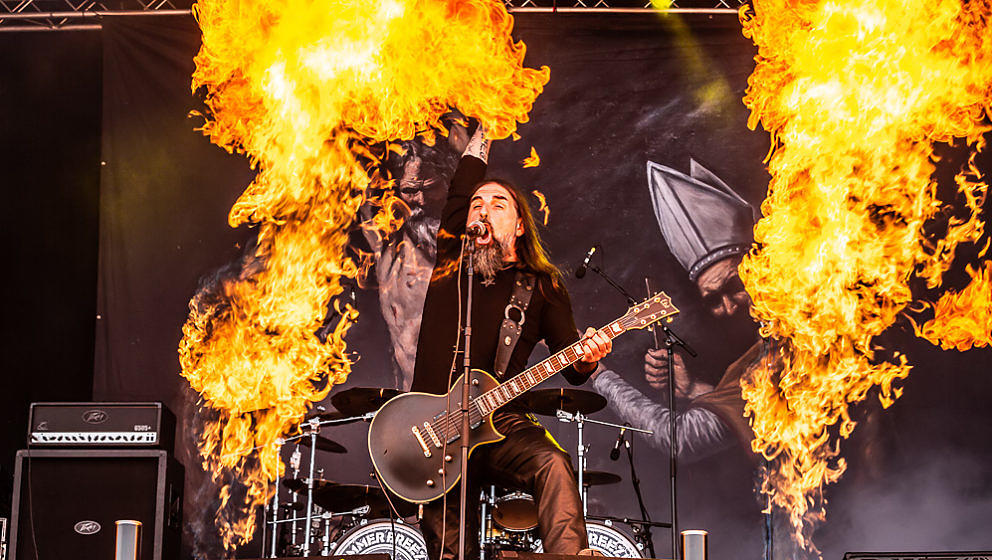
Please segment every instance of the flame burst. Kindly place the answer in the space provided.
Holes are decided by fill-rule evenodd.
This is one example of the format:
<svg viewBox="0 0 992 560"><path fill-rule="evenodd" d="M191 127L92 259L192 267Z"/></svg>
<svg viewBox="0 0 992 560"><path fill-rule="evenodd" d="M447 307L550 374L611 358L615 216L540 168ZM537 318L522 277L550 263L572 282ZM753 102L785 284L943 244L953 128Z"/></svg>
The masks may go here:
<svg viewBox="0 0 992 560"><path fill-rule="evenodd" d="M536 167L540 165L540 158L536 151L536 149L532 146L530 151L530 155L524 158L521 162L523 168L527 168Z"/></svg>
<svg viewBox="0 0 992 560"><path fill-rule="evenodd" d="M550 208L547 202L546 198L544 194L538 190L533 190L532 193L537 199L539 203L538 211L543 214L543 225L547 227L550 214Z"/></svg>
<svg viewBox="0 0 992 560"><path fill-rule="evenodd" d="M325 342L316 336L330 304L342 290L340 279L358 276L362 257L347 253L349 235L356 227L388 234L401 223L406 209L375 169L390 147L388 141L420 137L429 142L445 131L440 118L454 107L481 122L495 139L508 136L525 120L550 71L523 68L524 46L511 40L512 19L499 1L384 0L365 2L302 0L202 0L194 6L203 39L192 81L193 90L205 94L204 135L228 151L246 154L259 173L229 212L230 225L256 225L258 241L237 266L229 267L192 299L179 350L183 375L219 418L205 427L199 447L205 468L218 482L233 477L245 488L243 498L225 485L217 525L228 551L248 541L255 530L252 509L272 495L270 484L283 469L275 442L302 419L310 403L324 398L333 384L344 382L351 369L343 338L358 314L349 307L339 310L340 318ZM370 204L378 209L373 218L359 221L359 209Z"/></svg>
<svg viewBox="0 0 992 560"><path fill-rule="evenodd" d="M847 405L863 400L875 386L885 407L900 395L893 382L907 375L911 367L899 353L884 358L876 356L873 340L894 322L912 300L908 281L915 275L936 288L949 267L958 244L978 240L985 230L979 212L986 190L972 167L956 177L960 207L955 215L936 198L934 143L962 138L975 150L981 150L992 96L992 39L989 1L936 0L920 3L897 0L760 0L740 11L744 32L759 48L746 97L752 129L760 122L773 138L768 164L771 179L761 221L755 227L756 246L739 267L763 336L782 339L781 368L758 367L741 385L755 434L753 449L774 460L763 490L776 506L788 511L798 545L815 554L810 538L814 522L823 516L822 486L839 479L846 466L827 428L846 438L854 428ZM948 220L940 237L925 235L923 227L939 218Z"/></svg>
<svg viewBox="0 0 992 560"><path fill-rule="evenodd" d="M968 272L972 279L968 286L960 292L947 292L933 306L935 316L920 327L914 324L916 334L945 350L954 349L965 351L975 347L984 347L992 344L992 261L986 261L983 268L968 267Z"/></svg>

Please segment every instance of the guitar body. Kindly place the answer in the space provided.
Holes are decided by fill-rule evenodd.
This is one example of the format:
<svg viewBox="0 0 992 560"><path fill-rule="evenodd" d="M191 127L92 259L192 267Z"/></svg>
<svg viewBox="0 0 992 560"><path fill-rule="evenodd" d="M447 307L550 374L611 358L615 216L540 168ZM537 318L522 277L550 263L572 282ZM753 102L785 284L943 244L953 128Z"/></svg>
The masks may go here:
<svg viewBox="0 0 992 560"><path fill-rule="evenodd" d="M380 480L388 490L405 500L416 503L425 503L441 497L459 481L461 469L460 411L463 375L459 377L447 394L406 393L391 399L375 415L369 428L368 443L371 460ZM581 340L575 342L501 384L483 370L470 371L470 417L474 419L468 438L469 453L478 446L502 440L492 421L492 412L582 358L585 349ZM661 292L628 309L623 316L597 331L611 339L630 329L643 329L678 312L667 295Z"/></svg>
<svg viewBox="0 0 992 560"><path fill-rule="evenodd" d="M369 427L368 446L372 463L382 483L392 492L405 500L416 503L425 503L441 497L459 481L461 469L461 439L449 440L445 448L443 438L433 439L424 426L445 414L449 410L456 416L461 407L462 376L459 376L447 394L408 393L399 395L387 402L375 415ZM504 439L494 428L491 414L484 417L469 432L469 454L478 446ZM470 395L473 399L498 385L497 380L483 370L471 370ZM460 430L462 424L458 421L453 430Z"/></svg>

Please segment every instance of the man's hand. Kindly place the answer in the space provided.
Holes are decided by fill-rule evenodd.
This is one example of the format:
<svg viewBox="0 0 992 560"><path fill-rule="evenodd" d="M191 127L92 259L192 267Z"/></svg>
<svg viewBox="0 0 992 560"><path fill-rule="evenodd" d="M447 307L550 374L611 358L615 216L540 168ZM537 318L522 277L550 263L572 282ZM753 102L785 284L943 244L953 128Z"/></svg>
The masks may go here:
<svg viewBox="0 0 992 560"><path fill-rule="evenodd" d="M579 361L575 364L575 368L582 373L586 373L592 370L597 362L612 351L612 340L604 334L589 326L581 338L582 345L584 350L582 356Z"/></svg>
<svg viewBox="0 0 992 560"><path fill-rule="evenodd" d="M651 349L645 355L645 361L644 368L646 381L652 388L661 392L668 392L668 358L666 349ZM686 368L681 354L675 353L673 360L675 372L676 396L682 398L691 398L713 389L713 387L707 384L694 382L690 377Z"/></svg>

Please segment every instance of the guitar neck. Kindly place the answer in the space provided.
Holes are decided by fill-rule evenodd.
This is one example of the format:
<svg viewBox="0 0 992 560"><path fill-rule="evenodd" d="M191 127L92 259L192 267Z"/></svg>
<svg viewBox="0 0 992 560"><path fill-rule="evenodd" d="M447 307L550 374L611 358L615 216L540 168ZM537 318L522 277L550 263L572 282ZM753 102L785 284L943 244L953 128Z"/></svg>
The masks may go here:
<svg viewBox="0 0 992 560"><path fill-rule="evenodd" d="M577 341L491 390L478 396L474 401L484 416L490 414L515 398L553 376L581 359L584 352L581 341ZM627 330L621 317L597 331L611 339L615 338Z"/></svg>

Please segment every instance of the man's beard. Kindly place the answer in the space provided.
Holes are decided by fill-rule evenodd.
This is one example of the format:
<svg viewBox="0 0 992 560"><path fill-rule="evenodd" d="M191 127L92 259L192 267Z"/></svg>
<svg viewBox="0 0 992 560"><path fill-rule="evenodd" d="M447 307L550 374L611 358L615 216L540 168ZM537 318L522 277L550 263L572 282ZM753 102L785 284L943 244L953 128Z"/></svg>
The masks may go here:
<svg viewBox="0 0 992 560"><path fill-rule="evenodd" d="M505 260L508 253L506 248L510 240L502 240L494 237L491 242L485 245L475 245L473 255L473 263L474 271L482 277L485 283L491 284L495 278L496 274L506 266Z"/></svg>
<svg viewBox="0 0 992 560"><path fill-rule="evenodd" d="M436 237L440 224L440 218L427 215L423 208L418 206L414 208L411 214L404 223L403 228L418 249L424 252L432 259L436 256Z"/></svg>

